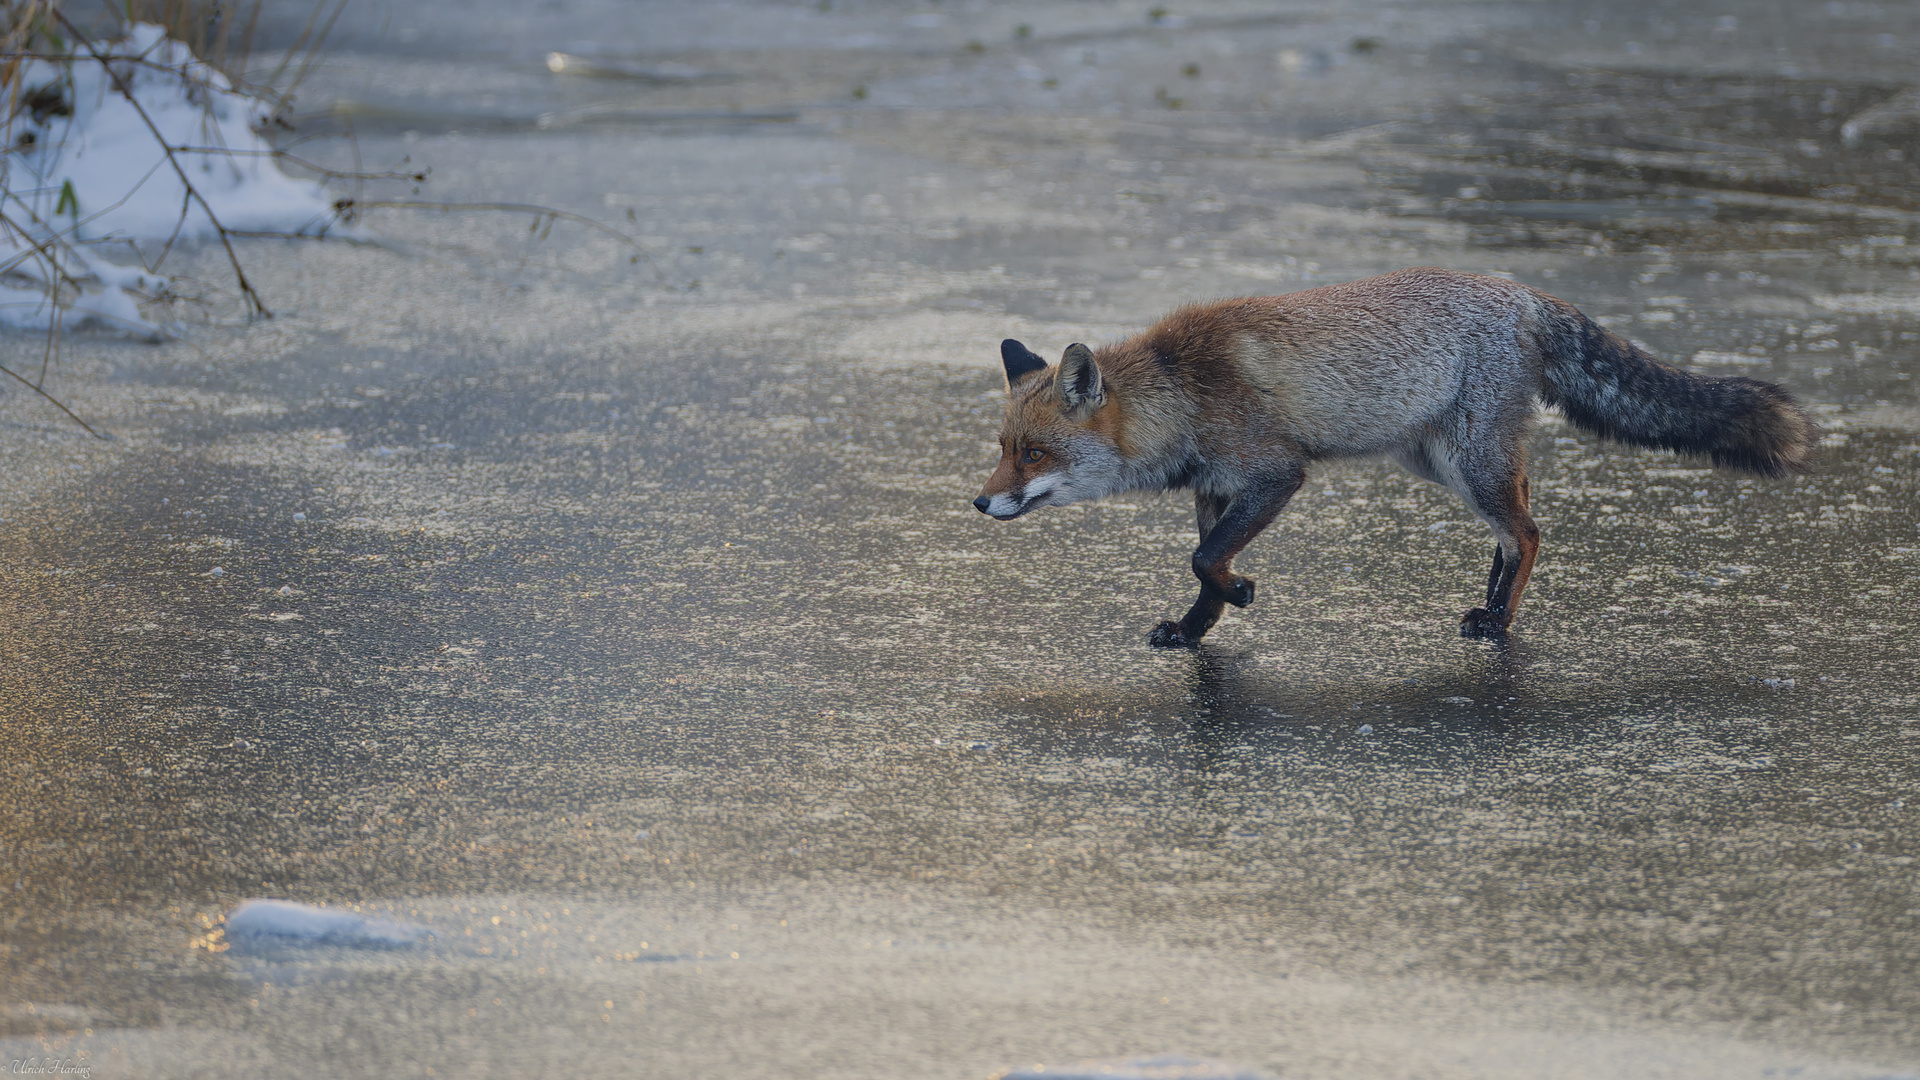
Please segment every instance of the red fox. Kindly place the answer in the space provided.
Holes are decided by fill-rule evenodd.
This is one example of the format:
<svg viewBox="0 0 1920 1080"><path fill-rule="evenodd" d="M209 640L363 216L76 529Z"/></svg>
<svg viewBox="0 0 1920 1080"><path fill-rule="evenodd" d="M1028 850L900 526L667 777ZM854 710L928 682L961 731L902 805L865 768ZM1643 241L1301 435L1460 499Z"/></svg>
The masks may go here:
<svg viewBox="0 0 1920 1080"><path fill-rule="evenodd" d="M1387 454L1416 475L1455 491L1491 528L1497 541L1484 604L1466 612L1459 627L1464 636L1499 637L1511 626L1538 550L1540 533L1530 514L1523 444L1539 400L1587 431L1629 444L1708 456L1715 465L1768 476L1805 471L1820 432L1784 389L1755 379L1700 377L1663 364L1551 295L1504 279L1421 267L1276 297L1226 300L1183 307L1137 336L1095 350L1073 343L1054 368L1012 338L1001 344L1008 394L999 461L973 506L999 520L1130 490L1193 490L1200 542L1191 559L1201 593L1181 620L1161 622L1148 637L1155 647L1192 646L1202 639L1229 603L1242 608L1254 602L1255 582L1232 571L1233 560L1285 507L1316 460Z"/></svg>

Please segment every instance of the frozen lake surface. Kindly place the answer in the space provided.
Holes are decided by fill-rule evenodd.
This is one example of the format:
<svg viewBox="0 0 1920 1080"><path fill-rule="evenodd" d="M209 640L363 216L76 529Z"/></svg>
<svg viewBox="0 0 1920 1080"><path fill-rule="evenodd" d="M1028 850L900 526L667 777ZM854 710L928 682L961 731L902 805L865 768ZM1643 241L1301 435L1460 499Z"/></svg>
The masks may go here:
<svg viewBox="0 0 1920 1080"><path fill-rule="evenodd" d="M1912 145L1920 11L1862 4L1360 5L803 4L368 4L344 15L300 100L302 133L355 131L363 164L432 166L418 199L544 203L630 231L649 257L565 221L529 234L527 217L368 211L365 243L246 241L239 252L276 318L241 326L218 249L191 248L170 272L214 289L200 324L171 344L71 335L53 388L115 441L92 443L29 395L0 398L0 655L7 769L0 771L0 1058L87 1060L97 1076L1055 1076L1371 1078L1912 1077L1920 1070L1920 599L1919 202ZM1145 633L1190 600L1191 501L1139 496L994 523L968 505L996 458L1003 336L1047 354L1136 329L1185 300L1287 291L1413 265L1504 274L1555 293L1674 364L1785 383L1829 433L1812 476L1768 483L1606 445L1546 417L1530 450L1543 553L1510 644L1463 642L1453 629L1485 579L1487 532L1454 497L1378 461L1324 468L1239 563L1262 589L1192 653L1149 650ZM4 363L36 369L41 342L7 336ZM302 151L347 168L349 145L330 138ZM401 926L406 947L360 947Z"/></svg>

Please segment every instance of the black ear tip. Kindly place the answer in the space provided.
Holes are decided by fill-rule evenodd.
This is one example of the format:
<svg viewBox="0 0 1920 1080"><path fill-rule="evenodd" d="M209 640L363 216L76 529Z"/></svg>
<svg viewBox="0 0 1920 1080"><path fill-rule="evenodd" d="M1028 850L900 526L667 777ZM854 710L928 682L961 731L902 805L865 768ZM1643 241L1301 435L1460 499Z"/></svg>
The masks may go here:
<svg viewBox="0 0 1920 1080"><path fill-rule="evenodd" d="M1004 340L1002 344L1003 361L1009 386L1023 377L1037 371L1045 370L1047 366L1046 362L1028 349L1019 341L1010 338Z"/></svg>

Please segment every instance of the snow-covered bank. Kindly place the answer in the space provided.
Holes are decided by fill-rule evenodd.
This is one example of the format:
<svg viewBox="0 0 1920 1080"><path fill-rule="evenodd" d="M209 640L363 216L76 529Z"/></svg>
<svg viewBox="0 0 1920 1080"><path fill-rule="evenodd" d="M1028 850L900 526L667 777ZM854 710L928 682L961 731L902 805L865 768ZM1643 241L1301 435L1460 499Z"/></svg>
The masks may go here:
<svg viewBox="0 0 1920 1080"><path fill-rule="evenodd" d="M135 241L153 249L171 239L217 236L214 220L231 231L316 232L331 221L330 201L320 183L293 179L279 170L263 132L271 121L271 106L235 90L224 74L195 58L154 24L135 24L124 39L75 48L69 60L26 60L19 83L19 98L8 102L10 148L0 160L0 324L33 328L91 322L157 336L164 327L140 308L166 288L166 279L141 267ZM57 306L50 298L49 280L61 281Z"/></svg>

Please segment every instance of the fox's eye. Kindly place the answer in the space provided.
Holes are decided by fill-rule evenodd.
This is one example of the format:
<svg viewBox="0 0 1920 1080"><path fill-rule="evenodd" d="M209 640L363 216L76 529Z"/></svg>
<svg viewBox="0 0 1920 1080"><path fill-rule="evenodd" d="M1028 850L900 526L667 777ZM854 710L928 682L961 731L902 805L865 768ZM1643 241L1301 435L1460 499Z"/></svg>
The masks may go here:
<svg viewBox="0 0 1920 1080"><path fill-rule="evenodd" d="M1024 452L1023 457L1024 461L1030 464L1040 462L1046 455L1046 451L1039 448L1029 448Z"/></svg>

